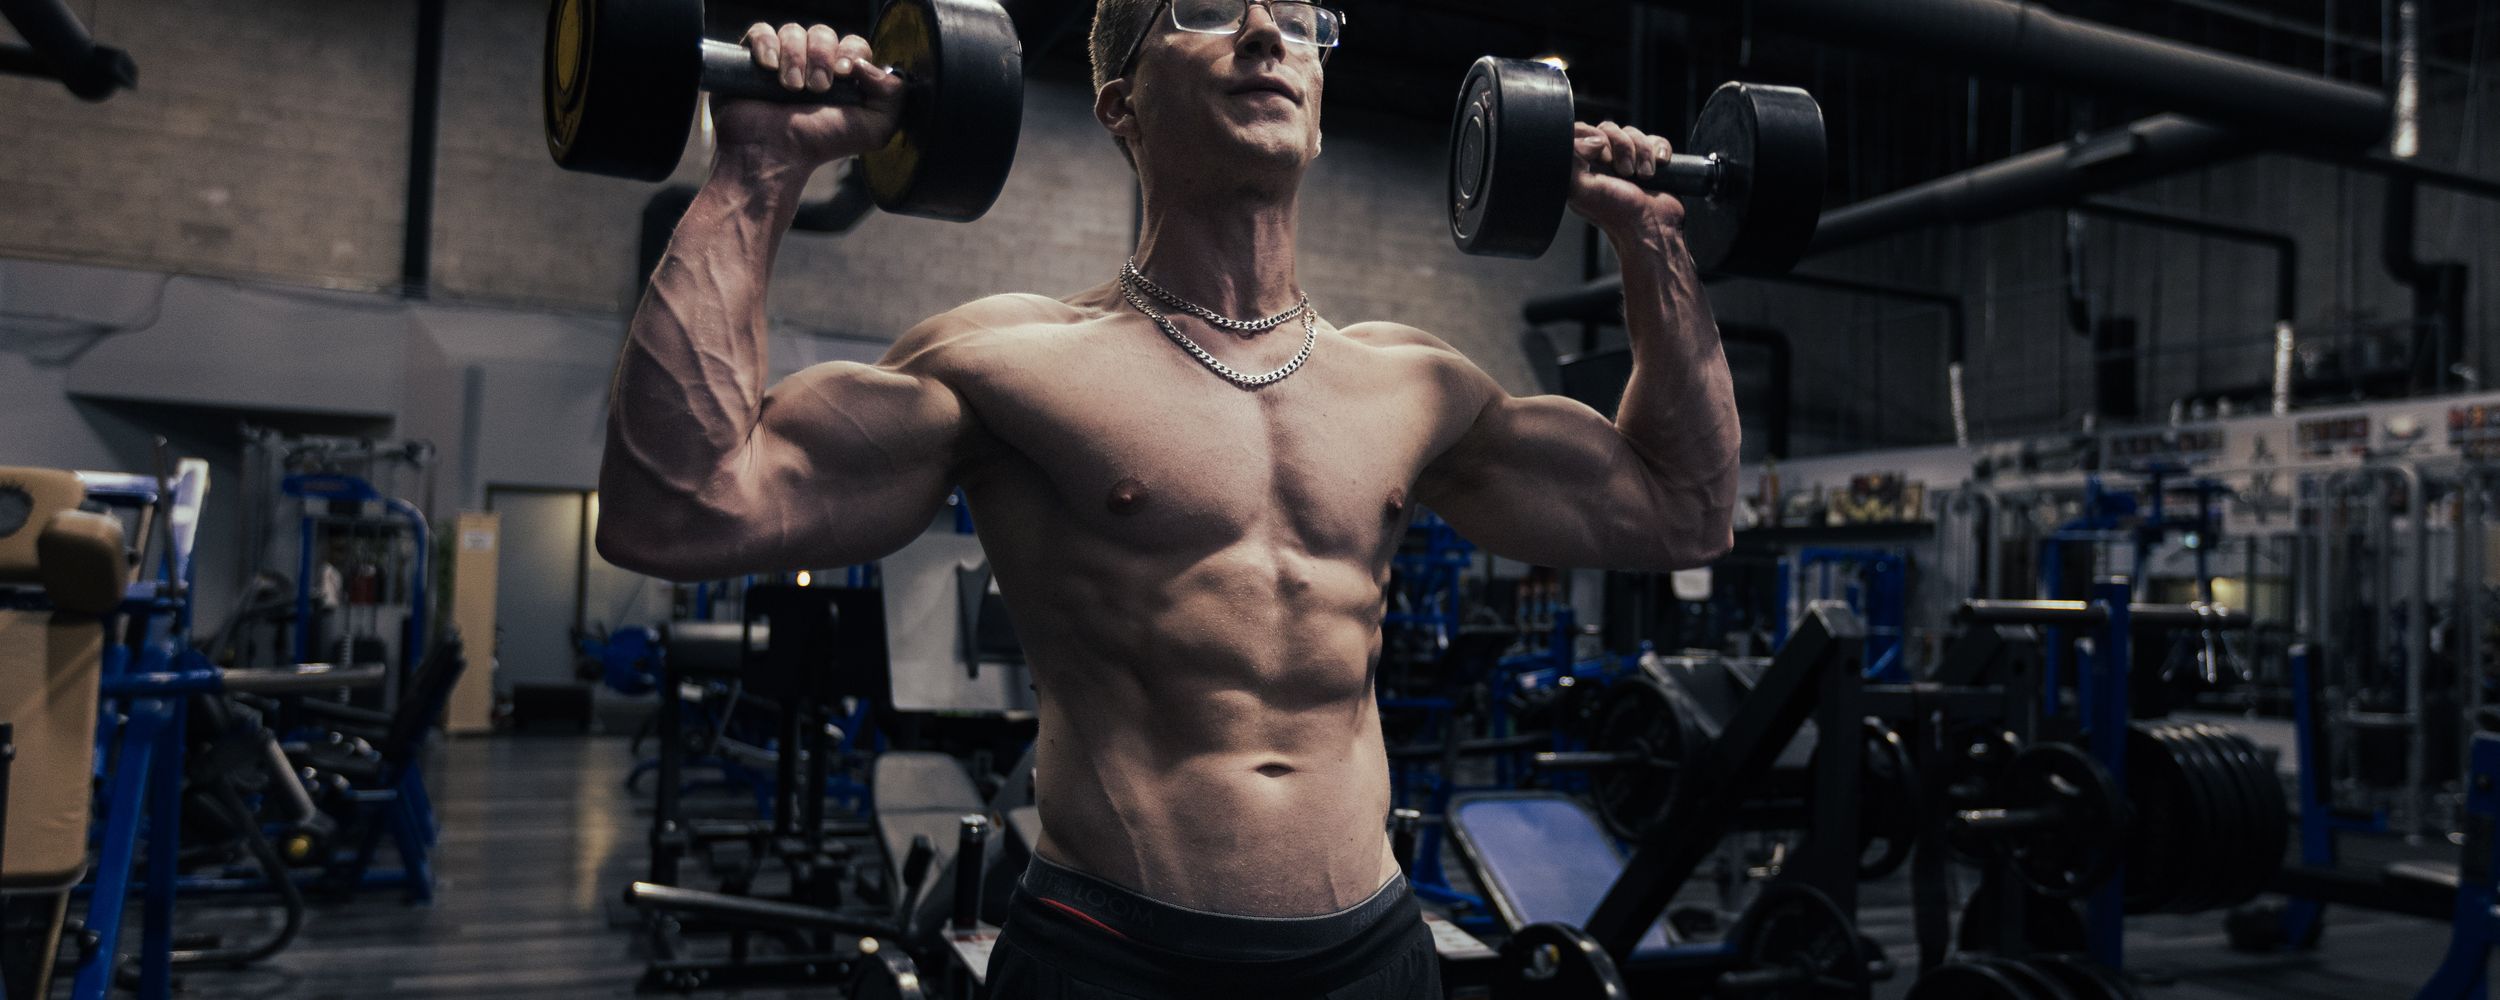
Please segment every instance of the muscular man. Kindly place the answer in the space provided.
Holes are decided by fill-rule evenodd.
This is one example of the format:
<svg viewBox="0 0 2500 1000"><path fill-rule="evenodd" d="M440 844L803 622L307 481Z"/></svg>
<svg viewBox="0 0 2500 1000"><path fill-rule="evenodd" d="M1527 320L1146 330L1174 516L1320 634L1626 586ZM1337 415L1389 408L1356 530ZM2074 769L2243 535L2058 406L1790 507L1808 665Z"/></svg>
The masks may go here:
<svg viewBox="0 0 2500 1000"><path fill-rule="evenodd" d="M894 551L926 529L954 486L965 490L1030 662L1040 710L1037 791L1045 832L989 969L997 997L1438 997L1434 952L1383 831L1391 790L1372 684L1390 559L1417 507L1428 506L1489 550L1530 563L1663 571L1706 563L1730 545L1739 423L1716 326L1679 233L1681 205L1620 178L1654 171L1668 144L1623 127L1580 126L1574 208L1608 234L1622 261L1635 370L1613 421L1563 397L1516 398L1429 332L1385 321L1335 326L1306 301L1295 269L1299 182L1318 153L1325 63L1343 18L1294 0L1099 0L1092 36L1096 116L1134 166L1144 202L1133 273L1105 259L1105 283L1056 298L1012 293L968 303L909 329L879 364L819 364L767 389L765 279L810 172L879 145L893 128L895 87L861 39L794 25L752 28L746 44L793 89L856 79L873 98L863 108L806 110L739 102L717 108L717 158L637 311L618 375L603 472L599 550L618 565L678 580L862 563Z"/></svg>

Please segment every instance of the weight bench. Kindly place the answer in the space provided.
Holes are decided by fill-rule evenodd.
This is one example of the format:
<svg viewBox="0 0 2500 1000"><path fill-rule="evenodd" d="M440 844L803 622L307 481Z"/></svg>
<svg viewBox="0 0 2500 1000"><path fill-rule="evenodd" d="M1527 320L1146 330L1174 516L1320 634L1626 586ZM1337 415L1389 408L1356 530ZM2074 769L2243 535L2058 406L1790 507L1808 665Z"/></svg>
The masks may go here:
<svg viewBox="0 0 2500 1000"><path fill-rule="evenodd" d="M1555 921L1583 926L1622 871L1626 857L1587 804L1560 792L1524 791L1464 794L1452 800L1446 822L1462 861L1507 932L1516 932L1532 923ZM1634 950L1633 961L1661 956L1677 942L1662 921L1651 925Z"/></svg>
<svg viewBox="0 0 2500 1000"><path fill-rule="evenodd" d="M70 891L87 872L91 777L105 635L100 618L119 607L125 566L123 528L112 516L78 510L86 489L75 474L57 470L0 468L0 497L22 503L0 504L0 730L12 752L0 782L0 997L45 998Z"/></svg>

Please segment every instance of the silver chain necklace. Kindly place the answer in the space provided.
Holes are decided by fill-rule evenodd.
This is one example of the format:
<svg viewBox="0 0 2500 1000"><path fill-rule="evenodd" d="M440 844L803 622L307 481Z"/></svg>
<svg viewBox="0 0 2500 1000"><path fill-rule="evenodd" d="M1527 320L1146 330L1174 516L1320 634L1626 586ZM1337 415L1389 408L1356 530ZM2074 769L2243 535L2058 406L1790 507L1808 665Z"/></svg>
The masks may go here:
<svg viewBox="0 0 2500 1000"><path fill-rule="evenodd" d="M1165 292L1148 281L1136 270L1132 259L1121 274L1121 292L1127 302L1154 322L1170 339L1212 371L1242 389L1251 390L1280 381L1298 370L1309 358L1316 344L1315 310L1308 309L1307 293L1293 309L1274 317L1250 321L1231 320ZM1261 375L1247 375L1222 362L1185 335L1164 315L1154 310L1140 290L1156 293L1155 297L1173 304L1218 326L1233 329L1266 330L1300 314L1305 328L1305 341L1299 351L1280 368Z"/></svg>
<svg viewBox="0 0 2500 1000"><path fill-rule="evenodd" d="M1294 307L1273 316L1251 320L1235 320L1189 301L1161 287L1143 275L1132 255L1123 265L1122 278L1156 299L1197 317L1219 328L1243 332L1263 332L1290 320L1309 307L1306 293Z"/></svg>

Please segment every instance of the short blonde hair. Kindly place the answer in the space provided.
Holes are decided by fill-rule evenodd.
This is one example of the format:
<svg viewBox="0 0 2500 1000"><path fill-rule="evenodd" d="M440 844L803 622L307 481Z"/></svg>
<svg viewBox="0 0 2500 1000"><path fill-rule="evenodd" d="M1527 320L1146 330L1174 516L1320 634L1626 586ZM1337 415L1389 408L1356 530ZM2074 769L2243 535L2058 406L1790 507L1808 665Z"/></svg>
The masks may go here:
<svg viewBox="0 0 2500 1000"><path fill-rule="evenodd" d="M1151 29L1153 16L1159 9L1162 0L1098 0L1088 42L1095 94L1122 69L1119 64ZM1126 140L1114 135L1114 140L1134 168L1135 162Z"/></svg>

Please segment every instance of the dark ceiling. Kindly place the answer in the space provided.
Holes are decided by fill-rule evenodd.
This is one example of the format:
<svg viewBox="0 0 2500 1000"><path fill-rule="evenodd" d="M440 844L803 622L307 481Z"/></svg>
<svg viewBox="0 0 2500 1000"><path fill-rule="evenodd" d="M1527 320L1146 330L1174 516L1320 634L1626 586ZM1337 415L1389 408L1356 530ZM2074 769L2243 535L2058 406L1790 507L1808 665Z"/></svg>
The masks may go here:
<svg viewBox="0 0 2500 1000"><path fill-rule="evenodd" d="M1329 63L1328 105L1435 123L1446 122L1460 78L1478 55L1566 55L1584 119L1614 118L1680 136L1700 99L1720 82L1735 79L1803 85L1824 102L1834 160L1832 200L1844 203L2165 109L2128 105L2080 93L1972 79L1949 67L1750 29L1743 1L1511 0L1338 0L1348 17L1345 45ZM2382 84L2381 43L2394 0L2061 0L2045 5L2057 12L2374 87ZM2470 0L2419 0L2428 87L2463 87L2478 48L2486 61L2500 46L2500 5ZM1093 0L1005 0L1026 43L1027 72L1045 79L1086 80L1085 41ZM714 27L729 34L761 10L785 19L790 5L716 0ZM841 26L861 25L869 0L814 0L807 12Z"/></svg>

